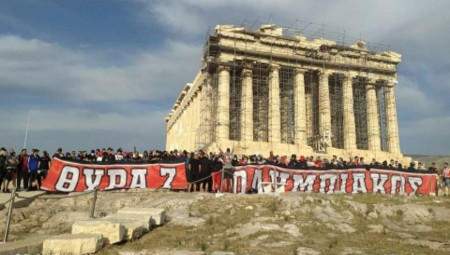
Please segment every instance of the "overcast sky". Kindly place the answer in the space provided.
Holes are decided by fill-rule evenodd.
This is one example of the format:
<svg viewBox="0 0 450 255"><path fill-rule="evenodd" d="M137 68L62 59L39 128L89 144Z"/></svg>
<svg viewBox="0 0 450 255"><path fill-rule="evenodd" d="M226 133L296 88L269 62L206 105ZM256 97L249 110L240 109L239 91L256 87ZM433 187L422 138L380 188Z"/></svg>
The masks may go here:
<svg viewBox="0 0 450 255"><path fill-rule="evenodd" d="M379 1L341 0L332 1L270 0L188 0L184 1L156 0L6 0L0 2L0 146L19 149L23 146L28 114L30 119L27 148L39 148L53 151L60 146L66 151L113 146L130 150L135 146L140 150L165 147L165 118L185 83L192 81L200 66L201 52L208 30L219 24L250 25L254 23L273 23L283 27L301 27L308 22L319 24L328 31L344 32L347 37L361 38L366 41L386 45L392 50L402 54L402 62L398 67L399 82L396 91L402 153L450 155L450 14L450 1L391 0Z"/></svg>

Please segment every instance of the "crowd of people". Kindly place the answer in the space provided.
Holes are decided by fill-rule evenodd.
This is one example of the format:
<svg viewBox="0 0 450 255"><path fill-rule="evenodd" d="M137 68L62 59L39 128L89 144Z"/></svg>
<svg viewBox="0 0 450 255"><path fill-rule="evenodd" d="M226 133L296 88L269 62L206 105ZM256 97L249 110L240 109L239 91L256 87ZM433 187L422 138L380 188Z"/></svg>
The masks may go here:
<svg viewBox="0 0 450 255"><path fill-rule="evenodd" d="M434 162L428 169L419 161L417 167L414 161L409 166L405 166L394 160L378 162L375 158L366 163L365 158L356 156L345 160L341 157L333 156L329 159L318 156L298 156L294 153L289 157L276 155L271 151L267 157L260 155L234 155L231 150L215 152L207 152L200 150L193 152L175 150L171 151L147 150L142 153L138 152L136 148L132 151L126 151L121 148L115 150L111 148L96 149L89 151L77 151L65 152L59 147L51 157L46 150L40 157L38 149L33 149L29 155L26 149L22 149L18 156L12 148L8 151L4 148L0 148L0 184L2 192L9 192L10 183L19 190L33 190L39 188L49 169L53 158L60 158L65 160L103 164L110 164L118 162L133 163L185 162L188 182L191 184L189 190L198 190L211 191L211 173L225 169L224 174L226 185L231 185L231 168L236 166L269 164L291 169L337 169L363 167L367 169L376 168L409 171L426 171L439 174L443 179L443 183L447 191L450 186L450 170L447 162L439 170Z"/></svg>
<svg viewBox="0 0 450 255"><path fill-rule="evenodd" d="M7 151L3 146L0 150L0 181L1 191L5 193L10 192L9 187L12 182L13 187L19 190L23 189L29 191L39 189L43 177L44 179L50 167L51 158L45 150L43 155L39 156L39 149L33 149L29 155L26 149L22 149L20 154L18 156L13 148Z"/></svg>

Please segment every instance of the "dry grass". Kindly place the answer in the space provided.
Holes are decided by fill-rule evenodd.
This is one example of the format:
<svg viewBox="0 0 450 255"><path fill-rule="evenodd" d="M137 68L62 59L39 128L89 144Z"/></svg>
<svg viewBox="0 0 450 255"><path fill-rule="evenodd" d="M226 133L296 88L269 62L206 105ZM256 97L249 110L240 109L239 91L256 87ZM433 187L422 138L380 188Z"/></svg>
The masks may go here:
<svg viewBox="0 0 450 255"><path fill-rule="evenodd" d="M229 196L198 201L190 206L191 214L201 217L206 220L203 225L196 227L189 227L177 226L170 224L156 229L139 240L121 245L111 246L103 250L98 254L113 254L120 250L126 251L157 250L193 250L204 251L207 255L215 251L231 251L237 254L296 254L297 246L308 247L326 254L339 254L349 248L355 249L367 254L444 254L427 246L408 244L396 231L386 230L379 233L369 233L368 225L387 225L382 219L368 219L366 214L359 214L352 211L353 215L351 226L357 230L353 233L341 233L329 228L320 220L316 219L312 210L306 212L299 209L303 207L310 207L323 206L324 201L333 201L332 207L338 212L351 210L342 202L347 199L368 205L368 211L374 210L374 204L396 205L404 203L412 203L425 204L432 203L435 198L423 197L416 198L400 197L393 197L378 195L357 195L349 197L348 195L319 195L295 194L299 196L298 207L292 209L292 204L282 198L267 196ZM284 231L273 230L269 231L262 230L244 237L240 237L234 232L256 217L271 217L266 223L277 224L281 227L288 223L297 225L304 236L296 238ZM432 227L432 231L424 233L410 233L413 239L448 243L450 239L447 226L449 222L424 222L423 225ZM400 209L390 220L408 233L409 226L402 221L403 213ZM285 241L292 243L281 247L271 248L263 245ZM450 208L450 199L445 199L441 206ZM313 196L315 200L304 200L308 196ZM258 242L258 237L265 237L264 240ZM290 211L289 216L283 214ZM291 197L290 202L296 199ZM253 207L251 211L247 206Z"/></svg>

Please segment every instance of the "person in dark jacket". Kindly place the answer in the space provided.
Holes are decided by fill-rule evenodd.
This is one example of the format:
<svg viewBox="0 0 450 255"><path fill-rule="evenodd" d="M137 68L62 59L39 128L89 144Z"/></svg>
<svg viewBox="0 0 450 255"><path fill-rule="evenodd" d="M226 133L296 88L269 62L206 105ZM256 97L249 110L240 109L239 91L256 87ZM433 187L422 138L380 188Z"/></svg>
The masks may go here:
<svg viewBox="0 0 450 255"><path fill-rule="evenodd" d="M298 169L299 167L299 163L297 159L296 154L292 154L291 157L290 162L289 160L288 168L293 169Z"/></svg>
<svg viewBox="0 0 450 255"><path fill-rule="evenodd" d="M43 156L39 158L39 173L37 179L39 187L41 187L42 181L42 180L46 178L51 163L51 159L48 152L44 150L43 155Z"/></svg>
<svg viewBox="0 0 450 255"><path fill-rule="evenodd" d="M211 192L212 190L212 179L210 175L211 175L212 169L211 161L210 160L205 153L201 153L200 164L200 168L201 170L199 175L199 179L202 180L200 184L200 191L206 191Z"/></svg>
<svg viewBox="0 0 450 255"><path fill-rule="evenodd" d="M3 192L7 193L10 192L9 187L10 182L12 181L14 189L15 188L17 187L16 181L17 173L17 168L18 162L17 158L13 149L10 149L9 154L6 155L6 161L7 159L6 166L6 179L3 180Z"/></svg>
<svg viewBox="0 0 450 255"><path fill-rule="evenodd" d="M188 168L191 179L190 180L190 184L189 191L199 191L199 189L200 185L196 182L199 180L199 175L201 170L201 166L199 158L197 153L192 152L191 155L190 160L189 158Z"/></svg>
<svg viewBox="0 0 450 255"><path fill-rule="evenodd" d="M105 162L111 163L115 163L116 159L114 151L110 146L108 149L108 151L106 155L103 155L102 161Z"/></svg>

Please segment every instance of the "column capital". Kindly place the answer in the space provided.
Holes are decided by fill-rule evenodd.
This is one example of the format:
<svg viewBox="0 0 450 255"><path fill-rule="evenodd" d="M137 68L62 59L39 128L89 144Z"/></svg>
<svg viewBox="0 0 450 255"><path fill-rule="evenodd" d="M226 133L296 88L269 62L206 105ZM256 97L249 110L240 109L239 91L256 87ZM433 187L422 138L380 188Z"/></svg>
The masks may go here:
<svg viewBox="0 0 450 255"><path fill-rule="evenodd" d="M270 67L271 71L279 70L280 69L280 65L278 64L271 64Z"/></svg>
<svg viewBox="0 0 450 255"><path fill-rule="evenodd" d="M299 73L303 74L307 72L308 70L304 68L296 67L294 68L295 74L299 74Z"/></svg>
<svg viewBox="0 0 450 255"><path fill-rule="evenodd" d="M226 65L220 64L218 68L219 72L224 70L229 71L230 71L230 67Z"/></svg>
<svg viewBox="0 0 450 255"><path fill-rule="evenodd" d="M253 71L252 70L252 69L247 66L245 66L243 70L242 68L242 75L243 77L247 77L252 76Z"/></svg>
<svg viewBox="0 0 450 255"><path fill-rule="evenodd" d="M366 91L373 90L375 89L375 83L366 83L365 87L366 89Z"/></svg>
<svg viewBox="0 0 450 255"><path fill-rule="evenodd" d="M356 71L350 70L348 70L344 72L345 76L352 79L359 75L360 74Z"/></svg>
<svg viewBox="0 0 450 255"><path fill-rule="evenodd" d="M319 69L318 71L318 75L321 76L329 76L334 73L336 72L334 70L324 69Z"/></svg>
<svg viewBox="0 0 450 255"><path fill-rule="evenodd" d="M391 79L386 81L386 86L388 87L392 87L392 88L396 86L398 84L398 80L394 79Z"/></svg>

